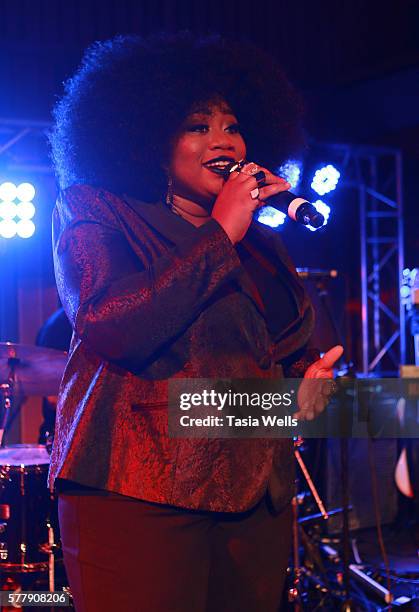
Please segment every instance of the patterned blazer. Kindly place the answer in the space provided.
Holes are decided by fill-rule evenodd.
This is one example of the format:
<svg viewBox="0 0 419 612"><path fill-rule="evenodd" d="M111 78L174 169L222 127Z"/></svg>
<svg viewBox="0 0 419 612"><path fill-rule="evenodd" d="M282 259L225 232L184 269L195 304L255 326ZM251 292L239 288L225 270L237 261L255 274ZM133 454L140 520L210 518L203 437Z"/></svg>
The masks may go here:
<svg viewBox="0 0 419 612"><path fill-rule="evenodd" d="M264 306L265 295L259 293L224 230L214 219L198 229L160 203L150 204L86 185L74 185L61 193L53 213L53 242L56 279L60 298L74 330L68 360L59 392L55 438L50 467L50 486L60 477L80 484L136 498L188 508L238 512L252 508L269 488L275 508L282 508L292 496L293 460L291 440L255 439L175 439L168 436L167 401L168 378L174 377L225 378L275 378L284 376L281 362L305 347L313 328L313 310L277 233L254 222L242 243L269 269L274 283L285 283L294 298L296 319L277 335L271 333Z"/></svg>

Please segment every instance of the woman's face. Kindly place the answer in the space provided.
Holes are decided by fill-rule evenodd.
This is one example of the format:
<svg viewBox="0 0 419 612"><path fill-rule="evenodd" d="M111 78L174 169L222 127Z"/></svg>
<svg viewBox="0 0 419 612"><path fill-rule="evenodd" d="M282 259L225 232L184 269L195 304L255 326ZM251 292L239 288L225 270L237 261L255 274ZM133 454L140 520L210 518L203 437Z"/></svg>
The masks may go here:
<svg viewBox="0 0 419 612"><path fill-rule="evenodd" d="M209 104L208 107L194 112L187 117L175 141L169 170L173 180L174 193L178 196L185 198L210 209L221 190L225 181L223 171L227 163L238 161L246 157L246 147L237 120L232 111L224 102Z"/></svg>

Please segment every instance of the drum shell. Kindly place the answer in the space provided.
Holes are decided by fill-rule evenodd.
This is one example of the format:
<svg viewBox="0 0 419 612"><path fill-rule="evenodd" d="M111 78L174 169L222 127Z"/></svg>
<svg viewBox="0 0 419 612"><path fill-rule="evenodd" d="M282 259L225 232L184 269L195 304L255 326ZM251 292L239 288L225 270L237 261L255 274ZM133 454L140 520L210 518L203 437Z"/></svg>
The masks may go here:
<svg viewBox="0 0 419 612"><path fill-rule="evenodd" d="M4 449L0 449L0 570L38 571L46 568L48 561L49 524L54 528L54 541L58 539L58 522L56 518L56 502L52 498L47 485L48 463L32 464L33 458L40 447L28 445L17 445ZM7 460L16 463L15 459L7 456L14 452L19 455L18 461L26 461L32 465L21 463L14 465L10 463L1 463L6 456Z"/></svg>

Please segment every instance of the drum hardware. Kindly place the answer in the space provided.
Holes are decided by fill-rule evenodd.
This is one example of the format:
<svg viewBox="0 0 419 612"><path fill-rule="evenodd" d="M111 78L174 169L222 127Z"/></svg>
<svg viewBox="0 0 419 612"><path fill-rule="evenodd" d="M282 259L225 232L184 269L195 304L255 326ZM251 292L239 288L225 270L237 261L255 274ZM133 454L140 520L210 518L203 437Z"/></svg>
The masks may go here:
<svg viewBox="0 0 419 612"><path fill-rule="evenodd" d="M380 576L373 567L363 564L357 549L355 539L350 540L354 562L345 551L344 536L336 537L327 536L324 530L325 524L324 512L312 513L312 505L319 507L315 495L304 492L295 495L292 502L294 512L293 529L293 566L288 571L288 606L285 604L283 609L300 612L318 609L349 611L354 610L387 610L398 607L411 607L414 597L408 590L401 590L395 577L390 586L386 583L384 575ZM328 517L344 512L345 508L325 509ZM295 443L297 452L303 452L301 439L296 439ZM349 582L345 574L345 553L348 561ZM301 459L304 464L303 476L308 470L302 455ZM304 510L308 510L309 515L299 516ZM348 515L352 508L348 503L346 511ZM343 504L347 495L343 494ZM374 602L381 598L380 604ZM345 456L341 460L345 465ZM348 486L343 482L344 487Z"/></svg>
<svg viewBox="0 0 419 612"><path fill-rule="evenodd" d="M10 416L13 406L13 402L17 388L20 394L27 396L49 396L57 394L67 358L67 352L41 347L5 342L0 344L0 390L2 397L0 423L0 446L2 445L4 435L10 425Z"/></svg>
<svg viewBox="0 0 419 612"><path fill-rule="evenodd" d="M4 434L12 407L13 385L13 379L11 376L8 383L4 383L0 385L0 388L2 396L2 412L0 420L0 446L2 445Z"/></svg>
<svg viewBox="0 0 419 612"><path fill-rule="evenodd" d="M345 552L345 540L320 536L326 521L332 516L342 513L348 515L352 509L347 492L347 485L343 476L343 485L346 489L343 496L343 507L327 510L313 482L308 469L301 453L303 442L303 438L299 437L294 440L294 455L310 491L312 500L320 511L304 516L299 516L299 509L310 496L305 492L301 494L296 492L292 501L293 513L293 566L289 572L291 582L288 591L288 602L296 612L311 609L306 606L310 594L316 593L315 597L320 601L318 607L324 606L328 609L340 609L346 612L357 609L351 599L351 591L346 569L350 576L354 576L348 552ZM343 553L339 554L331 544L343 543ZM345 464L345 454L343 449L343 464ZM311 529L310 534L305 528ZM347 535L349 536L349 523ZM344 471L347 466L343 465Z"/></svg>
<svg viewBox="0 0 419 612"><path fill-rule="evenodd" d="M15 582L26 590L30 590L41 581L44 585L47 577L49 591L54 591L57 579L56 573L59 568L58 581L65 584L64 567L62 563L58 523L55 500L47 487L47 474L50 454L45 446L39 445L22 444L0 448L0 572L3 576L2 589ZM0 416L0 442L11 423L10 416L16 391L26 396L38 395L49 396L57 394L67 357L66 352L40 347L8 343L0 343L0 396L2 412Z"/></svg>
<svg viewBox="0 0 419 612"><path fill-rule="evenodd" d="M292 532L292 539L293 543L292 552L293 553L292 584L288 591L288 600L293 606L294 612L302 612L303 608L302 578L304 570L300 556L300 541L306 549L311 547L310 553L313 554L313 546L309 541L301 525L302 524L298 510L299 503L298 486L298 480L296 480L296 490L292 502L293 515ZM294 439L294 455L320 512L319 516L324 520L328 519L329 515L313 482L301 454L300 449L303 443L303 437L299 436ZM320 569L323 570L327 585L327 577L325 573L320 559ZM314 555L318 564L320 557L316 552Z"/></svg>
<svg viewBox="0 0 419 612"><path fill-rule="evenodd" d="M0 535L0 569L4 572L26 572L49 571L53 579L53 561L58 548L54 540L54 532L50 516L52 511L50 493L47 487L47 476L49 456L44 446L38 445L16 445L0 449L0 497L3 529Z"/></svg>
<svg viewBox="0 0 419 612"><path fill-rule="evenodd" d="M67 352L43 347L6 342L0 344L0 381L6 380L8 385L12 375L12 388L18 386L19 390L26 396L48 396L57 395L62 376L67 360Z"/></svg>

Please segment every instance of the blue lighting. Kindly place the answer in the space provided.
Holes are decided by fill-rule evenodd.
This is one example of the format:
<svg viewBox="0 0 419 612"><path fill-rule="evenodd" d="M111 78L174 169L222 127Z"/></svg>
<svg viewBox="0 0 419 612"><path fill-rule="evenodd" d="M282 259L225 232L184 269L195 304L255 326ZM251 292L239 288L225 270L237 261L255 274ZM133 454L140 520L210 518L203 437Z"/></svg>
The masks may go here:
<svg viewBox="0 0 419 612"><path fill-rule="evenodd" d="M335 189L340 177L340 173L333 165L329 164L317 170L314 175L311 185L311 188L315 191L320 195L323 195Z"/></svg>
<svg viewBox="0 0 419 612"><path fill-rule="evenodd" d="M295 189L299 183L301 178L302 166L302 162L295 160L288 160L278 168L277 173L278 175L287 180L290 184L292 189Z"/></svg>
<svg viewBox="0 0 419 612"><path fill-rule="evenodd" d="M35 196L35 190L34 186L30 183L21 183L16 189L16 196L19 201L26 202L31 202Z"/></svg>
<svg viewBox="0 0 419 612"><path fill-rule="evenodd" d="M16 185L11 182L7 181L0 184L0 237L9 239L18 236L21 238L29 238L35 233L35 225L32 220L36 212L35 206L31 200L35 197L35 189L33 185L27 182Z"/></svg>
<svg viewBox="0 0 419 612"><path fill-rule="evenodd" d="M0 186L0 200L8 201L12 201L16 199L17 195L17 188L15 184L7 181L8 182L3 182Z"/></svg>
<svg viewBox="0 0 419 612"><path fill-rule="evenodd" d="M259 222L270 227L275 228L279 226L284 224L286 216L285 214L272 207L268 205L262 208L259 213L257 219Z"/></svg>
<svg viewBox="0 0 419 612"><path fill-rule="evenodd" d="M16 225L16 227L17 235L22 238L27 238L31 237L34 233L35 231L35 227L34 223L30 220L26 219L21 219Z"/></svg>
<svg viewBox="0 0 419 612"><path fill-rule="evenodd" d="M13 238L16 235L17 231L17 225L15 221L10 219L4 219L0 221L0 236L7 239Z"/></svg>
<svg viewBox="0 0 419 612"><path fill-rule="evenodd" d="M408 298L410 295L411 291L409 286L407 285L403 285L400 289L400 294L402 298Z"/></svg>
<svg viewBox="0 0 419 612"><path fill-rule="evenodd" d="M316 200L318 201L312 202L312 203L316 210L324 216L324 223L322 227L326 226L327 225L331 210L331 209L326 203L321 200ZM304 226L311 231L316 231L321 228L315 228L309 225L308 226Z"/></svg>
<svg viewBox="0 0 419 612"><path fill-rule="evenodd" d="M16 217L17 213L17 206L15 202L9 201L5 200L7 201L0 201L0 218L3 219L12 219Z"/></svg>
<svg viewBox="0 0 419 612"><path fill-rule="evenodd" d="M20 219L32 219L36 211L35 212L35 207L33 203L29 201L22 201L18 203L16 207L17 215Z"/></svg>

